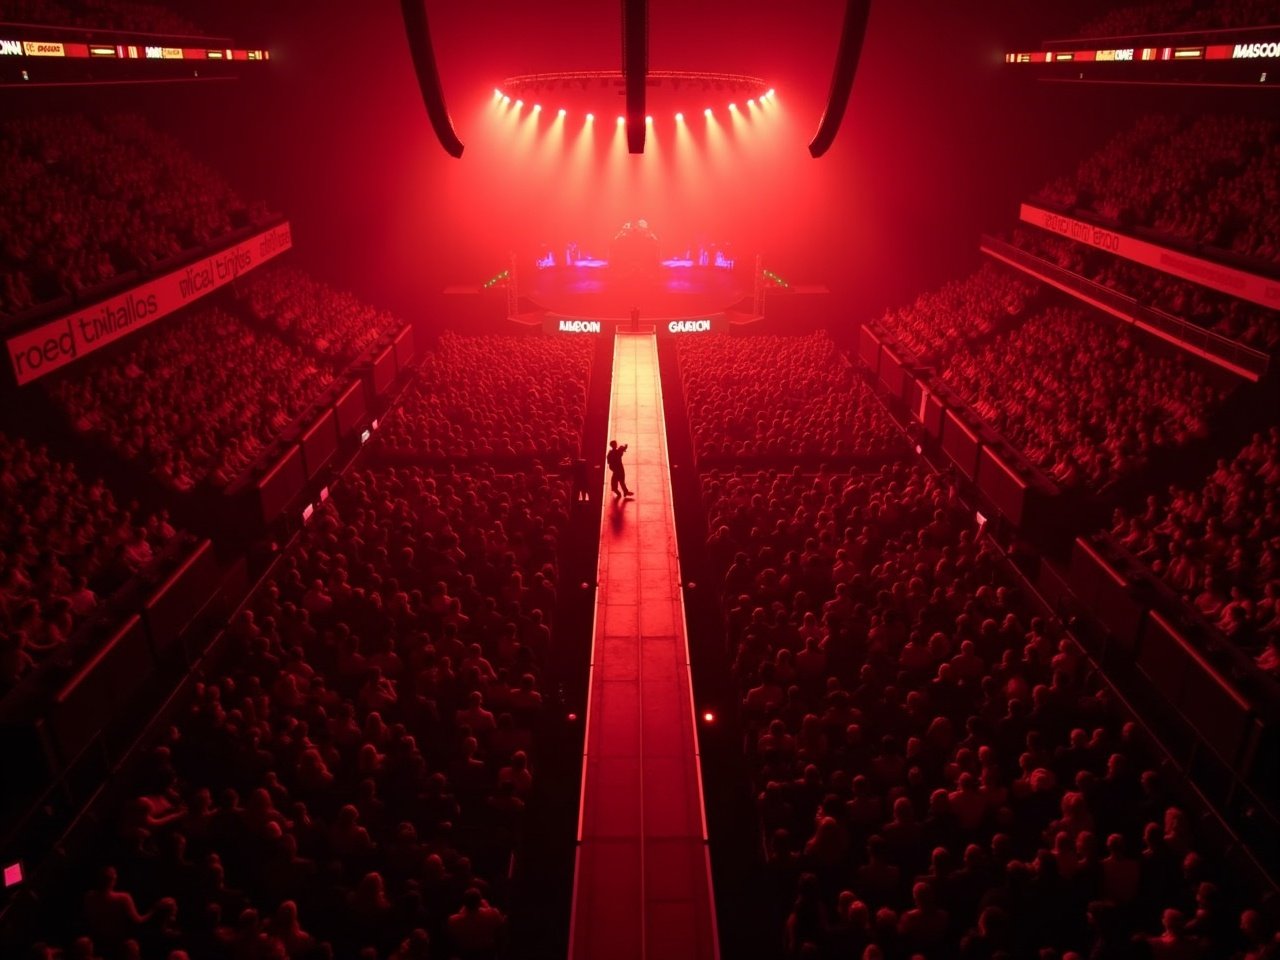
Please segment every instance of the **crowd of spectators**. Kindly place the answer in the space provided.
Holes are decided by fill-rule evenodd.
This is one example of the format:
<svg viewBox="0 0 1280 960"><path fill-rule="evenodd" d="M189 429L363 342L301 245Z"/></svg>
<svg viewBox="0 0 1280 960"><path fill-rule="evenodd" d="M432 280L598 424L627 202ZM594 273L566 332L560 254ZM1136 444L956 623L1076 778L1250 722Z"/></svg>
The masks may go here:
<svg viewBox="0 0 1280 960"><path fill-rule="evenodd" d="M120 504L100 478L82 478L73 463L53 459L46 448L0 434L0 694L7 692L39 661L64 650L80 625L95 614L112 594L134 576L147 570L176 534L163 510L144 515L136 503Z"/></svg>
<svg viewBox="0 0 1280 960"><path fill-rule="evenodd" d="M113 350L86 358L51 378L48 389L78 432L97 435L125 459L136 460L167 485L184 492L205 481L222 488L233 481L334 379L334 371L299 349L270 334L258 330L214 305L183 312L129 338L123 355Z"/></svg>
<svg viewBox="0 0 1280 960"><path fill-rule="evenodd" d="M0 123L0 263L0 315L18 313L63 295L84 293L130 271L151 269L156 263L202 247L237 228L266 217L264 206L243 202L223 178L165 134L156 131L137 115L45 115L8 118Z"/></svg>
<svg viewBox="0 0 1280 960"><path fill-rule="evenodd" d="M376 309L348 292L337 290L315 279L297 266L269 265L253 272L240 288L239 294L251 314L300 347L333 364L345 367L394 324L394 319L389 313Z"/></svg>
<svg viewBox="0 0 1280 960"><path fill-rule="evenodd" d="M754 774L764 849L782 899L793 904L785 922L786 956L810 958L1168 957L1259 957L1274 947L1274 931L1257 911L1235 912L1232 877L1198 835L1194 817L1171 802L1158 772L1149 768L1134 724L1126 723L1105 690L1092 684L1087 661L1055 622L1035 616L1009 581L998 549L981 537L947 481L918 466L890 465L875 474L703 474L713 561L722 573L727 635L743 697L744 745Z"/></svg>
<svg viewBox="0 0 1280 960"><path fill-rule="evenodd" d="M1023 451L1026 456L1063 488L1082 486L1100 489L1144 466L1155 449L1178 447L1207 434L1207 416L1223 397L1222 390L1179 356L1158 356L1140 346L1126 329L1078 309L1054 306L1036 314L1017 328L975 348L955 352L943 371L944 381L969 401L975 411Z"/></svg>
<svg viewBox="0 0 1280 960"><path fill-rule="evenodd" d="M1143 227L1179 241L1206 245L1270 263L1280 262L1280 210L1276 202L1280 171L1280 122L1273 118L1210 114L1191 116L1149 115L1136 122L1079 165L1076 172L1048 183L1035 199L1056 206L1086 211L1125 227Z"/></svg>
<svg viewBox="0 0 1280 960"><path fill-rule="evenodd" d="M1116 511L1111 534L1120 544L1143 561L1238 646L1257 657L1259 668L1280 679L1280 427L1272 426L1265 433L1256 433L1232 460L1221 458L1198 491L1172 485L1164 495L1150 495L1142 512Z"/></svg>
<svg viewBox="0 0 1280 960"><path fill-rule="evenodd" d="M584 338L562 337L470 336L444 333L435 349L427 355L415 382L392 417L387 418L379 432L380 446L386 450L439 460L464 458L501 459L540 457L548 460L579 456L593 343Z"/></svg>
<svg viewBox="0 0 1280 960"><path fill-rule="evenodd" d="M825 331L802 336L711 336L679 340L677 351L695 452L700 464L760 461L781 457L877 455L902 448L901 434L884 408Z"/></svg>
<svg viewBox="0 0 1280 960"><path fill-rule="evenodd" d="M0 22L41 24L63 27L76 27L182 36L207 36L208 31L170 9L161 5L133 0L4 0L0 7Z"/></svg>
<svg viewBox="0 0 1280 960"><path fill-rule="evenodd" d="M923 293L909 306L887 311L880 321L881 326L895 337L922 363L931 364L948 355L960 346L990 335L1007 327L1012 319L1020 317L1039 290L1039 285L1018 271L987 260L978 271L960 280L950 282L937 290Z"/></svg>
<svg viewBox="0 0 1280 960"><path fill-rule="evenodd" d="M1019 227L1013 232L1013 244L1026 251L1135 300L1141 305L1162 311L1249 346L1269 352L1280 348L1280 319L1275 311L1110 254L1045 231Z"/></svg>
<svg viewBox="0 0 1280 960"><path fill-rule="evenodd" d="M59 942L39 945L34 955L121 958L370 958L492 957L503 935L502 882L537 772L536 742L543 706L539 683L555 616L558 534L567 522L568 493L563 482L536 469L518 474L440 472L415 467L354 473L318 509L299 543L248 607L226 627L224 670L212 670L145 765L138 788L116 819L113 833L83 882L83 908L65 911L53 932Z"/></svg>
<svg viewBox="0 0 1280 960"><path fill-rule="evenodd" d="M1280 22L1274 4L1267 0L1164 0L1110 9L1088 22L1075 33L1079 37L1137 36L1160 33L1244 28L1274 25Z"/></svg>

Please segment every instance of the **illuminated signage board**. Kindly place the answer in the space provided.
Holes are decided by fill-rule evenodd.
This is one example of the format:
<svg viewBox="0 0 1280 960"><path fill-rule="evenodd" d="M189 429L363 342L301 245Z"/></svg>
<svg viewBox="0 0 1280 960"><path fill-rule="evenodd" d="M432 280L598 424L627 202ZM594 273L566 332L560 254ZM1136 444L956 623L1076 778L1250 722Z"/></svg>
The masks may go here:
<svg viewBox="0 0 1280 960"><path fill-rule="evenodd" d="M66 57L66 50L64 44L59 42L27 41L23 43L23 51L27 56L40 57Z"/></svg>
<svg viewBox="0 0 1280 960"><path fill-rule="evenodd" d="M598 321L560 319L558 323L558 331L564 333L580 333L597 334L601 332L602 328L602 323Z"/></svg>
<svg viewBox="0 0 1280 960"><path fill-rule="evenodd" d="M270 59L270 51L226 48L219 49L178 47L139 43L130 44L97 42L93 43L9 39L0 39L0 56L51 57L75 59L100 58L143 60L205 60L265 62Z"/></svg>
<svg viewBox="0 0 1280 960"><path fill-rule="evenodd" d="M1213 44L1202 46L1180 46L1102 49L1098 50L1060 50L1006 53L1004 57L1005 63L1045 63L1100 62L1119 63L1174 61L1236 60L1280 59L1280 40Z"/></svg>
<svg viewBox="0 0 1280 960"><path fill-rule="evenodd" d="M1232 52L1232 59L1280 58L1280 42L1268 42L1266 43L1247 43L1234 45Z"/></svg>

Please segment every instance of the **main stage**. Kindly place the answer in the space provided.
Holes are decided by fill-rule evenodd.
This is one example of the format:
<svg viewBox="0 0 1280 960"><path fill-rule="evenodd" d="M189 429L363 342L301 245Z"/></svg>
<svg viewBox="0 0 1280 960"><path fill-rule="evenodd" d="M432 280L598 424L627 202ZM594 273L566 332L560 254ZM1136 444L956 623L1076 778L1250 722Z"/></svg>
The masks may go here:
<svg viewBox="0 0 1280 960"><path fill-rule="evenodd" d="M519 292L522 298L549 312L566 316L618 319L629 318L634 308L647 320L704 316L725 311L736 306L749 310L749 305L742 303L752 296L752 274L747 268L730 269L714 266L700 266L688 261L666 261L646 270L622 270L603 261L581 261L572 265L525 271L519 278Z"/></svg>

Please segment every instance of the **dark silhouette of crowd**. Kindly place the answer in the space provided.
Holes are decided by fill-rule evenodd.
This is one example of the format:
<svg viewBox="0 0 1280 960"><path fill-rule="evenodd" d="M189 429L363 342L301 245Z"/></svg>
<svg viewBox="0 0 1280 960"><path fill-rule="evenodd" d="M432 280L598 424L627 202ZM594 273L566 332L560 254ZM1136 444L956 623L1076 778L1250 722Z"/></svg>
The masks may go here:
<svg viewBox="0 0 1280 960"><path fill-rule="evenodd" d="M7 22L41 24L64 27L79 27L181 36L207 36L208 31L164 6L133 0L6 0L0 12L0 19Z"/></svg>
<svg viewBox="0 0 1280 960"><path fill-rule="evenodd" d="M161 481L178 490L187 491L204 481L221 488L234 481L335 378L332 368L275 335L254 327L217 306L193 307L131 337L117 349L87 357L52 379L49 389L76 431L99 438L123 457L137 462Z"/></svg>
<svg viewBox="0 0 1280 960"><path fill-rule="evenodd" d="M579 456L593 343L581 338L563 337L468 336L445 333L425 360L417 378L392 417L388 418L378 433L382 449L437 460L481 458L486 460L537 457L544 460Z"/></svg>
<svg viewBox="0 0 1280 960"><path fill-rule="evenodd" d="M120 504L101 478L82 477L75 464L54 458L44 446L0 435L0 695L7 692L38 663L66 650L81 625L101 611L114 592L150 568L177 534L164 511L145 513L137 503Z"/></svg>
<svg viewBox="0 0 1280 960"><path fill-rule="evenodd" d="M537 771L536 735L544 708L539 678L552 638L557 585L557 537L569 518L565 483L538 470L512 475L408 467L355 473L334 490L271 579L226 628L223 668L209 671L166 736L147 756L137 789L119 812L101 855L93 860L51 943L36 951L65 945L65 956L179 958L492 957L505 932L501 884Z"/></svg>
<svg viewBox="0 0 1280 960"><path fill-rule="evenodd" d="M1233 459L1220 458L1199 490L1172 485L1164 494L1150 494L1142 511L1116 511L1111 534L1126 549L1150 565L1153 571L1232 641L1256 658L1260 669L1280 679L1280 427L1272 426L1265 432L1256 433Z"/></svg>
<svg viewBox="0 0 1280 960"><path fill-rule="evenodd" d="M1061 486L1101 488L1143 467L1156 449L1177 447L1207 435L1207 417L1223 393L1187 361L1175 356L1161 357L1148 352L1131 334L1105 319L1071 307L1051 307L1032 317L1016 329L974 349L956 352L944 370L943 379L973 404L973 408Z"/></svg>
<svg viewBox="0 0 1280 960"><path fill-rule="evenodd" d="M899 450L902 444L900 432L874 395L825 331L803 336L745 336L715 335L678 341L678 356L695 452L701 464L754 461L801 455L849 456Z"/></svg>
<svg viewBox="0 0 1280 960"><path fill-rule="evenodd" d="M360 300L351 293L337 290L317 280L298 267L272 264L252 273L237 293L251 315L303 349L334 365L346 366L395 323L393 316Z"/></svg>
<svg viewBox="0 0 1280 960"><path fill-rule="evenodd" d="M1274 201L1275 184L1280 181L1280 123L1269 117L1211 115L1149 115L1131 124L1099 151L1082 162L1075 172L1050 182L1036 196L1037 201L1087 212L1125 228L1143 227L1176 241L1208 246L1272 264L1280 262L1280 214Z"/></svg>
<svg viewBox="0 0 1280 960"><path fill-rule="evenodd" d="M1107 10L1074 32L1077 37L1135 36L1165 32L1183 32L1256 27L1276 24L1280 19L1273 4L1265 0L1209 0L1202 2L1179 0L1179 2L1149 2Z"/></svg>
<svg viewBox="0 0 1280 960"><path fill-rule="evenodd" d="M1021 227L1013 231L1013 244L1026 251L1135 300L1141 305L1161 311L1257 349L1273 353L1280 345L1280 322L1275 311L1093 248L1087 245L1044 231Z"/></svg>
<svg viewBox="0 0 1280 960"><path fill-rule="evenodd" d="M0 315L19 313L67 294L84 294L118 277L201 248L237 228L266 219L266 207L242 200L220 174L135 114L114 114L91 118L80 114L6 118L0 125L0 220L7 225L0 238Z"/></svg>
<svg viewBox="0 0 1280 960"><path fill-rule="evenodd" d="M988 260L974 273L962 279L949 282L937 290L923 293L909 306L888 311L880 322L922 363L933 363L948 356L961 346L1007 328L1012 321L1020 317L1041 289L1040 285L1021 273Z"/></svg>
<svg viewBox="0 0 1280 960"><path fill-rule="evenodd" d="M1056 622L1035 615L1007 575L999 549L979 534L947 481L921 467L897 464L873 474L704 473L710 552L722 573L726 632L743 698L744 746L754 774L763 844L781 899L791 904L783 934L787 956L808 958L1189 957L1264 956L1275 932L1257 911L1239 912L1231 875L1201 840L1194 817L1176 804L1131 724L1093 679L1084 655Z"/></svg>

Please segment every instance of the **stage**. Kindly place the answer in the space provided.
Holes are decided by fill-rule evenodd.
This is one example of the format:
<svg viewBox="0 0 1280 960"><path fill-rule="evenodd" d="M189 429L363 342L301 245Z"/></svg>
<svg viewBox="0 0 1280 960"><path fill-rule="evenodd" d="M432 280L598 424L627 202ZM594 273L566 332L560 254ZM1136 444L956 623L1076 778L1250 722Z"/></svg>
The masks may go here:
<svg viewBox="0 0 1280 960"><path fill-rule="evenodd" d="M538 307L559 315L605 319L629 318L633 309L639 309L642 317L649 320L704 316L726 311L752 295L752 278L750 268L739 265L734 269L712 266L699 266L690 261L669 260L648 269L618 269L601 259L526 271L519 278L519 294Z"/></svg>

